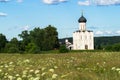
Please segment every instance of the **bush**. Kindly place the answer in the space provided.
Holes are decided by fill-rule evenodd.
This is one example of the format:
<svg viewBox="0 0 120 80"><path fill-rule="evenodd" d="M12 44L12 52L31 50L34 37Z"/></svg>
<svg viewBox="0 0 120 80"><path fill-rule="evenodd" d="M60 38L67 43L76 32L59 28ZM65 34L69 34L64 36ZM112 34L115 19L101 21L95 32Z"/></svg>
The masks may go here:
<svg viewBox="0 0 120 80"><path fill-rule="evenodd" d="M115 43L117 44L107 46L105 49L111 51L120 51L120 43Z"/></svg>
<svg viewBox="0 0 120 80"><path fill-rule="evenodd" d="M29 43L26 47L25 49L26 53L40 53L40 49L33 43Z"/></svg>
<svg viewBox="0 0 120 80"><path fill-rule="evenodd" d="M120 51L120 43L116 44L114 44L112 49L114 50L112 51Z"/></svg>
<svg viewBox="0 0 120 80"><path fill-rule="evenodd" d="M113 49L112 45L109 45L105 47L105 50L109 51L113 51Z"/></svg>
<svg viewBox="0 0 120 80"><path fill-rule="evenodd" d="M19 53L19 52L18 48L14 47L10 47L8 50L8 53Z"/></svg>
<svg viewBox="0 0 120 80"><path fill-rule="evenodd" d="M61 47L60 45L59 52L62 53L66 53L70 51L65 47L67 46L63 45Z"/></svg>

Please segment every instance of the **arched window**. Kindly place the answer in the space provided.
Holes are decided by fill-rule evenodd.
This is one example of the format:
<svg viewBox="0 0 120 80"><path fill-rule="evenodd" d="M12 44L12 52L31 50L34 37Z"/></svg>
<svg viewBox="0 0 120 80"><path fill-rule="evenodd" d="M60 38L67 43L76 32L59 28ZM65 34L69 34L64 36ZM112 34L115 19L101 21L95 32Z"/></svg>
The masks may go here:
<svg viewBox="0 0 120 80"><path fill-rule="evenodd" d="M88 50L88 45L85 45L85 49Z"/></svg>

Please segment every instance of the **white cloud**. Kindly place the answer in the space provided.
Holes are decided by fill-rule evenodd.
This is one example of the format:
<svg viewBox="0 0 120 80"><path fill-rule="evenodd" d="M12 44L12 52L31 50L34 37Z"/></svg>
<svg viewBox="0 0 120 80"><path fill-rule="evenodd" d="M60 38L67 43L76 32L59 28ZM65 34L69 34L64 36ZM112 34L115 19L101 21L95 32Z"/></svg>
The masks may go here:
<svg viewBox="0 0 120 80"><path fill-rule="evenodd" d="M7 14L2 12L0 12L0 16L7 16Z"/></svg>
<svg viewBox="0 0 120 80"><path fill-rule="evenodd" d="M95 34L97 36L101 36L105 35L107 36L110 35L108 36L112 35L110 36L115 35L120 35L120 30L116 31L96 31Z"/></svg>
<svg viewBox="0 0 120 80"><path fill-rule="evenodd" d="M119 5L120 4L120 0L92 0L95 1L96 6L97 5L102 5L100 6L104 5L102 6L113 5Z"/></svg>
<svg viewBox="0 0 120 80"><path fill-rule="evenodd" d="M86 0L82 2L80 1L78 1L78 4L81 5L87 6L92 5L103 6L116 5L120 5L120 0Z"/></svg>
<svg viewBox="0 0 120 80"><path fill-rule="evenodd" d="M28 25L24 26L16 26L8 28L8 31L17 30L23 30L24 31L25 30L29 30L30 28L30 26Z"/></svg>
<svg viewBox="0 0 120 80"><path fill-rule="evenodd" d="M29 30L30 27L28 25L23 27L22 26L22 30Z"/></svg>
<svg viewBox="0 0 120 80"><path fill-rule="evenodd" d="M67 2L67 0L44 0L42 1L46 4L56 4L60 3Z"/></svg>
<svg viewBox="0 0 120 80"><path fill-rule="evenodd" d="M82 2L84 1L78 1L78 4L84 6L89 6L91 4L90 1L86 0L87 1Z"/></svg>
<svg viewBox="0 0 120 80"><path fill-rule="evenodd" d="M115 34L120 34L120 30L115 32L117 33Z"/></svg>
<svg viewBox="0 0 120 80"><path fill-rule="evenodd" d="M107 35L113 34L113 32L109 31L105 31L105 34L109 34Z"/></svg>
<svg viewBox="0 0 120 80"><path fill-rule="evenodd" d="M101 35L105 33L101 31L100 31L96 31L95 34L97 35Z"/></svg>

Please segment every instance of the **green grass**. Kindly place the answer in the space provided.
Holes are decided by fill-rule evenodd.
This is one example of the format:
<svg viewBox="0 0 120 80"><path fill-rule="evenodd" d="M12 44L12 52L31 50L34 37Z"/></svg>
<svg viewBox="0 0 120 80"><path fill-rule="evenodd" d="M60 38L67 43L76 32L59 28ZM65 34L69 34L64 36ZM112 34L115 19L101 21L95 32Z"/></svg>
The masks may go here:
<svg viewBox="0 0 120 80"><path fill-rule="evenodd" d="M64 54L66 53L60 54L61 53L55 54L16 54L0 54L0 80L39 80L120 80L120 53L118 52L90 52L82 51L84 52L76 51L71 52ZM52 53L57 53L57 51L56 51Z"/></svg>

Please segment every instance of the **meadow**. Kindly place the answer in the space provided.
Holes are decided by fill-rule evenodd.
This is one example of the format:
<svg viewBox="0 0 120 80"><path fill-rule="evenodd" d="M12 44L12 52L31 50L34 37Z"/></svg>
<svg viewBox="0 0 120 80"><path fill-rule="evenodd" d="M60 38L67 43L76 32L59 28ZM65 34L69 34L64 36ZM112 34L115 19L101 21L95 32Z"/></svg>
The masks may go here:
<svg viewBox="0 0 120 80"><path fill-rule="evenodd" d="M0 54L0 80L120 80L120 52L70 52L72 53L54 54L15 54Z"/></svg>

